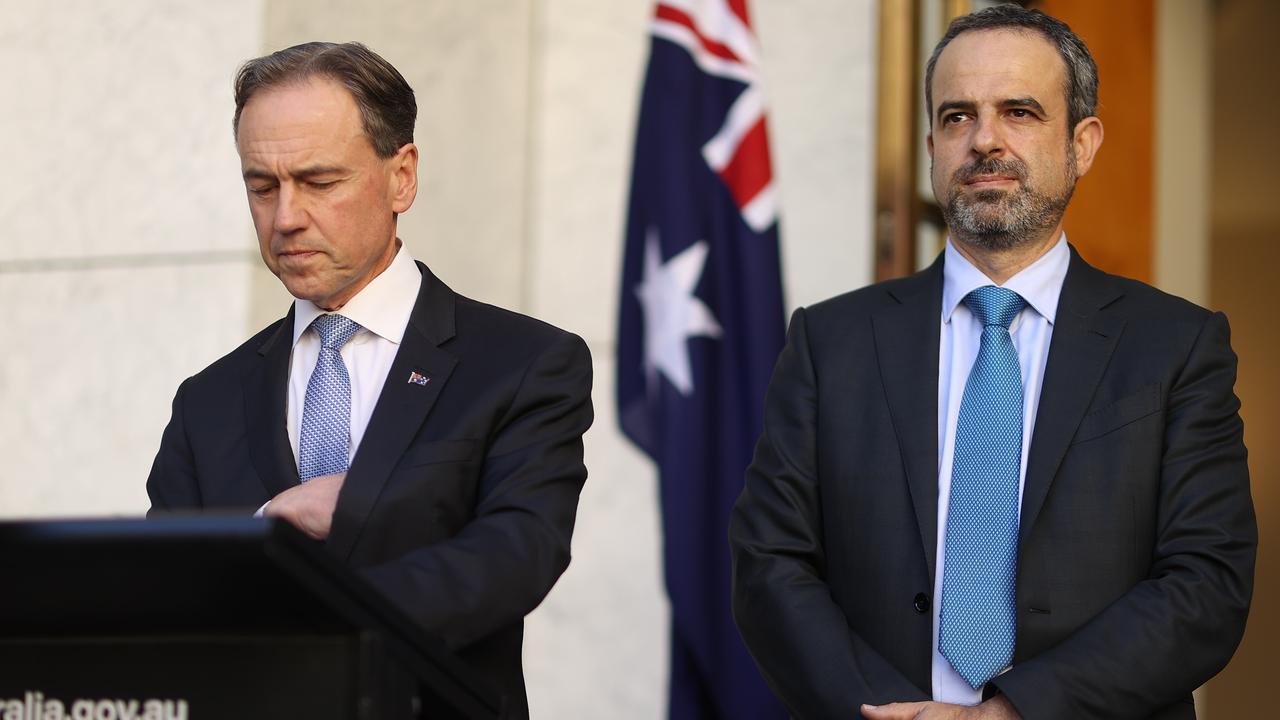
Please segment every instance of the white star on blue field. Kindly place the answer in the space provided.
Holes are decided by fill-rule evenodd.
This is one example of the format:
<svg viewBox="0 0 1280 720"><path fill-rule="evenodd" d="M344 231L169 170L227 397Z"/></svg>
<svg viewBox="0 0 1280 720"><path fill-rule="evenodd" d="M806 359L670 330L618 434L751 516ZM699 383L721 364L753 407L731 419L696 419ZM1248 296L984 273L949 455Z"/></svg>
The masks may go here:
<svg viewBox="0 0 1280 720"><path fill-rule="evenodd" d="M698 241L663 264L656 230L650 229L646 236L643 280L634 288L643 308L645 333L645 367L653 387L654 374L661 372L681 394L689 396L694 390L687 340L698 336L719 338L723 331L711 311L694 293L703 271L709 248L707 241Z"/></svg>

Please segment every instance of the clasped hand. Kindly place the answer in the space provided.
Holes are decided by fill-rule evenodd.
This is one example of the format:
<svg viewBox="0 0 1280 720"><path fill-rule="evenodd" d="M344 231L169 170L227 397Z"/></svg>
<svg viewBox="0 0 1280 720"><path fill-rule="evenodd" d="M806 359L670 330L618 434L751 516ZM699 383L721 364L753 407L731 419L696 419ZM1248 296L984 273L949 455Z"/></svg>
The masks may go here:
<svg viewBox="0 0 1280 720"><path fill-rule="evenodd" d="M879 706L862 705L860 709L862 717L868 720L1019 720L1020 716L1009 701L1001 694L976 706L966 706L935 702L892 703Z"/></svg>
<svg viewBox="0 0 1280 720"><path fill-rule="evenodd" d="M263 512L266 517L281 517L313 539L322 540L328 537L338 497L346 476L346 472L316 477L280 493L269 502Z"/></svg>

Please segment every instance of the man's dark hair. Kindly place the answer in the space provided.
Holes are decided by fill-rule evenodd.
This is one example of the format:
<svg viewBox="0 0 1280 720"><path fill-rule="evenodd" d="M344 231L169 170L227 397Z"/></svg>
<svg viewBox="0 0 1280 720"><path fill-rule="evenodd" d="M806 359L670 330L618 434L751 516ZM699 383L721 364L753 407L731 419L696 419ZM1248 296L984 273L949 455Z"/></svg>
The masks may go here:
<svg viewBox="0 0 1280 720"><path fill-rule="evenodd" d="M260 90L320 77L330 78L344 86L351 94L361 114L363 129L377 155L382 158L392 157L401 146L412 142L417 109L413 91L403 77L391 64L359 42L342 43L311 42L294 46L247 62L239 69L234 83L235 101L233 132L238 135L238 126L242 111L252 96Z"/></svg>
<svg viewBox="0 0 1280 720"><path fill-rule="evenodd" d="M1066 68L1066 85L1065 90L1068 112L1069 130L1073 130L1080 121L1096 114L1098 79L1097 67L1086 45L1065 23L1038 10L1029 10L1017 5L1003 4L960 17L952 21L946 33L936 46L926 65L925 84L926 101L931 127L933 122L932 79L937 60L944 49L955 37L966 32L993 30L1028 31L1038 33L1055 46Z"/></svg>

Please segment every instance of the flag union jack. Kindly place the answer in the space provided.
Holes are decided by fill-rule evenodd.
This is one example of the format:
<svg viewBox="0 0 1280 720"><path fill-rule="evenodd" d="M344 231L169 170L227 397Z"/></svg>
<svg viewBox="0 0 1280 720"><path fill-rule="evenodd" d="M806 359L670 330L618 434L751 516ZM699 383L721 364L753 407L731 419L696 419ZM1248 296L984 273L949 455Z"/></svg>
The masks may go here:
<svg viewBox="0 0 1280 720"><path fill-rule="evenodd" d="M728 1L668 0L659 4L652 25L652 35L681 46L704 74L738 82L744 87L725 111L721 126L701 148L703 158L729 190L746 223L757 232L764 231L777 220L777 205L767 138L764 95L759 74L759 50L748 22L745 0Z"/></svg>

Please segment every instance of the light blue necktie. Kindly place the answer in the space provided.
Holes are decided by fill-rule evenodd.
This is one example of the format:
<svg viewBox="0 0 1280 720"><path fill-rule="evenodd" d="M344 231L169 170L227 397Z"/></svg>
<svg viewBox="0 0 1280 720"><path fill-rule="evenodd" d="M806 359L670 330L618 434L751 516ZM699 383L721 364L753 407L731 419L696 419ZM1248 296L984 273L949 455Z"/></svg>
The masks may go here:
<svg viewBox="0 0 1280 720"><path fill-rule="evenodd" d="M360 329L360 325L342 315L326 314L318 317L311 324L321 338L321 346L316 365L309 380L306 392L299 437L299 472L301 481L305 482L315 477L346 472L349 462L351 390L349 375L340 354L341 348Z"/></svg>
<svg viewBox="0 0 1280 720"><path fill-rule="evenodd" d="M1023 395L1019 360L1007 328L1026 302L1015 292L993 285L974 289L963 301L983 325L979 350L965 387L956 428L952 477L946 529L944 571L939 626L939 650L972 688L979 688L1011 663L1015 640L1015 588L1019 515L1018 501L1023 432Z"/></svg>

